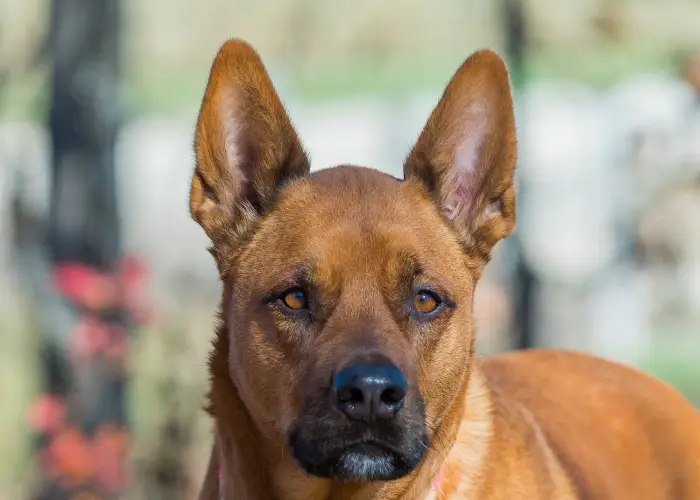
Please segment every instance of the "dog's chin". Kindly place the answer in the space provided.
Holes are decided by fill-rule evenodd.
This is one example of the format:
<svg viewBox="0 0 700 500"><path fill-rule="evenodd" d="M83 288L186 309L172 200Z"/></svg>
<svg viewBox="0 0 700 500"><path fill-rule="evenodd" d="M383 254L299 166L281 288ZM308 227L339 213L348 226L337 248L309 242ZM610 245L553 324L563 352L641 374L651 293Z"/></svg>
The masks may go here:
<svg viewBox="0 0 700 500"><path fill-rule="evenodd" d="M351 446L342 452L335 465L335 472L334 477L345 480L362 481L393 480L409 474L413 469L397 454L374 444L363 443Z"/></svg>
<svg viewBox="0 0 700 500"><path fill-rule="evenodd" d="M304 456L294 452L297 461L307 473L320 477L348 482L388 481L398 479L407 475L416 467L422 458L417 456L409 459L381 444L372 442L361 442L349 446L336 453L331 457L321 462L306 460Z"/></svg>

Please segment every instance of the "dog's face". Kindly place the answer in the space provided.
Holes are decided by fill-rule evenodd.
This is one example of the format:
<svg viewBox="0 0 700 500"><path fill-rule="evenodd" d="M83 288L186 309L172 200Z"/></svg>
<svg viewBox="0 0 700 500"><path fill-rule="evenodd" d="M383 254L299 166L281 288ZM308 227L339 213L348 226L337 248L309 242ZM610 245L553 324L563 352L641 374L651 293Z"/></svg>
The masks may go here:
<svg viewBox="0 0 700 500"><path fill-rule="evenodd" d="M437 391L441 387L454 389L467 367L471 334L468 327L473 281L460 246L419 184L401 182L373 170L356 167L336 167L296 181L282 189L276 205L259 224L242 250L227 282L233 293L227 312L231 333L231 369L240 389L265 421L274 421L287 436L296 458L311 474L389 479L405 474L418 464L428 445L429 434L426 422L436 422L449 402L450 391ZM440 361L451 356L455 364Z"/></svg>
<svg viewBox="0 0 700 500"><path fill-rule="evenodd" d="M511 232L514 222L513 174L515 145L511 98L504 64L494 53L481 52L469 58L454 77L406 161L404 181L362 167L342 166L309 174L309 162L258 57L248 45L234 40L225 45L216 58L198 122L196 143L197 165L191 191L191 212L210 237L224 286L223 313L229 374L247 410L264 433L281 437L305 472L333 479L363 481L396 479L411 472L441 437L435 431L462 390L469 370L473 341L471 315L474 286L494 244Z"/></svg>

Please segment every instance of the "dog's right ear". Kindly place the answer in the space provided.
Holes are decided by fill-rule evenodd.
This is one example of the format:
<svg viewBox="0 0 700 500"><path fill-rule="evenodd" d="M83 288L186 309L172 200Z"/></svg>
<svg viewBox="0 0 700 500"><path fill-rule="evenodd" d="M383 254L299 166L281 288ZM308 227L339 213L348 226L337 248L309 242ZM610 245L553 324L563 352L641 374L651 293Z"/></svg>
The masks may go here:
<svg viewBox="0 0 700 500"><path fill-rule="evenodd" d="M309 174L309 161L287 114L259 57L251 46L240 40L229 40L220 49L213 64L196 126L195 144L196 164L190 192L190 214L203 228L214 244L221 242L230 245L250 228L253 222L271 208L281 187L290 180Z"/></svg>
<svg viewBox="0 0 700 500"><path fill-rule="evenodd" d="M515 222L514 170L516 161L516 138L512 98L506 66L499 56L489 50L482 50L469 57L452 78L439 102L433 111L404 165L405 179L422 183L434 198L443 216L453 228L463 246L468 252L484 261L488 260L492 248L497 241L508 236L513 229Z"/></svg>

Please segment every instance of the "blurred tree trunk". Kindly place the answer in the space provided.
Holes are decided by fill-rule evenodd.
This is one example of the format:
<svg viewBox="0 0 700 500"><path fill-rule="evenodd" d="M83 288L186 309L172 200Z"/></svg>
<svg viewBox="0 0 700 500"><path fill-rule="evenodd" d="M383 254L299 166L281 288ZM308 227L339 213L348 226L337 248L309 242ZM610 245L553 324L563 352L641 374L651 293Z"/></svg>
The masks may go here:
<svg viewBox="0 0 700 500"><path fill-rule="evenodd" d="M126 420L126 372L127 336L132 318L128 307L129 289L139 271L133 262L121 261L120 230L114 162L115 143L121 120L119 101L119 40L121 3L116 0L52 0L47 54L51 64L49 128L51 141L51 187L49 211L44 240L39 240L45 270L37 303L42 331L40 363L44 393L37 399L31 423L37 434L37 456L40 475L35 498L44 500L65 499L122 498L126 485L125 460L129 442Z"/></svg>
<svg viewBox="0 0 700 500"><path fill-rule="evenodd" d="M537 327L535 314L538 285L537 277L525 257L522 244L517 229L515 234L508 240L514 251L514 322L515 329L513 342L516 349L524 349L536 346L536 331ZM526 80L527 46L527 29L524 0L500 0L502 22L505 38L506 58L508 62L510 74L516 96L522 106L524 87ZM518 181L518 206L523 207L529 203L526 180L519 176ZM522 142L522 130L519 130L519 141Z"/></svg>
<svg viewBox="0 0 700 500"><path fill-rule="evenodd" d="M523 0L501 0L501 13L505 38L505 45L506 55L509 65L509 70L513 85L517 91L521 91L525 81L525 70L527 50L526 27L525 9Z"/></svg>
<svg viewBox="0 0 700 500"><path fill-rule="evenodd" d="M49 126L52 142L52 185L48 240L51 260L55 263L78 261L108 271L114 267L121 253L114 166L114 151L121 115L119 104L119 56L120 2L112 0L52 0L49 54L52 63Z"/></svg>

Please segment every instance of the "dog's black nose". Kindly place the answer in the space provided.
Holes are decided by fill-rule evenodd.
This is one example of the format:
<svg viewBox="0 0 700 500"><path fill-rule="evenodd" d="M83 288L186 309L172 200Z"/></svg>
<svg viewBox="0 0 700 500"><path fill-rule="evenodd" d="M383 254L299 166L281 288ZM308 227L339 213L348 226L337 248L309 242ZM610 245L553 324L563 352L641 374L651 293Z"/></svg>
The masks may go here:
<svg viewBox="0 0 700 500"><path fill-rule="evenodd" d="M406 380L404 375L394 366L390 364L354 364L346 367L336 374L333 380L333 387L336 406L351 419L364 421L370 423L380 420L386 420L394 417L402 405L406 391Z"/></svg>

